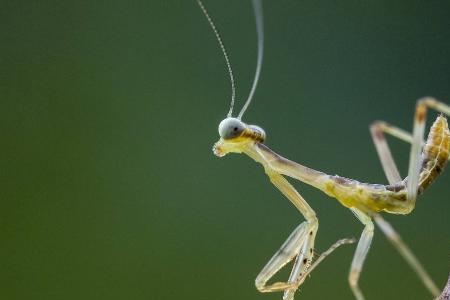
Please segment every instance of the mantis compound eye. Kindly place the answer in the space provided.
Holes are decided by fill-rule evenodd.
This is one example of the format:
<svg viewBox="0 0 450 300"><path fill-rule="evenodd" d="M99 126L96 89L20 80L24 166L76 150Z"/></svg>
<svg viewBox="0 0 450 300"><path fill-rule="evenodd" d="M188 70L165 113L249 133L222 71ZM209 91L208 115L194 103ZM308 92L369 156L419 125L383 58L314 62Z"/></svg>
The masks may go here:
<svg viewBox="0 0 450 300"><path fill-rule="evenodd" d="M238 119L234 118L225 118L219 125L219 135L224 139L231 139L239 136L242 134L246 127L246 125Z"/></svg>
<svg viewBox="0 0 450 300"><path fill-rule="evenodd" d="M264 130L260 127L256 125L249 125L249 127L252 133L254 139L260 142L264 142L266 139L266 134Z"/></svg>

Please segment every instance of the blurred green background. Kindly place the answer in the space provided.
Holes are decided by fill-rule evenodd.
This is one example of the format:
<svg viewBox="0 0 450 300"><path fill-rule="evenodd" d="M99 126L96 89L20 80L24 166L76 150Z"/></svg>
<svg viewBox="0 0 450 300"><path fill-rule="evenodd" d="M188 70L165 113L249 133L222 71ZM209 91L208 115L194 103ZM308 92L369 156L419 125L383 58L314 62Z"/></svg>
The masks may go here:
<svg viewBox="0 0 450 300"><path fill-rule="evenodd" d="M3 299L281 299L281 294L258 294L253 281L261 268L303 218L268 181L261 167L243 155L230 155L220 160L211 153L212 144L218 139L217 126L228 110L230 91L224 60L213 35L195 1L2 1L0 16L1 181L0 198L0 292ZM268 135L267 144L280 154L311 167L330 173L376 183L386 183L369 134L368 125L379 118L411 130L415 100L429 94L450 103L450 1L342 1L264 1L266 34L265 57L259 88L244 120L264 127ZM442 287L450 268L450 190L448 169L417 203L416 210L408 216L386 215ZM237 79L239 109L252 83L256 56L256 38L251 1L204 1L227 46ZM360 281L367 299L428 299L432 298L378 229ZM363 228L353 215L334 200L306 185L294 183L318 214L320 225L316 246L319 253L341 237L359 237ZM328 258L312 275L295 299L353 299L346 280L355 246L345 246ZM402 174L406 174L409 146L401 142L389 139ZM283 279L288 275L286 270L276 279ZM429 123L437 114L430 112Z"/></svg>

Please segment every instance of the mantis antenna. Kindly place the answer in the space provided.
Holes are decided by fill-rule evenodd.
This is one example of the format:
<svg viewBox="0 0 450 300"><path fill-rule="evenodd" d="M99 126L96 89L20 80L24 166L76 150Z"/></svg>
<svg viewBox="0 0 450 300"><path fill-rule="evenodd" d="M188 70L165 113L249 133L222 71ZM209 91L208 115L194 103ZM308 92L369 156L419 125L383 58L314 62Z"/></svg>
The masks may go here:
<svg viewBox="0 0 450 300"><path fill-rule="evenodd" d="M219 33L214 23L210 17L206 9L201 0L197 0L197 2L206 18L212 29L214 33L225 58L230 80L232 92L231 99L230 109L227 115L227 117L231 117L235 101L235 96L236 92L235 83L233 74L231 66L227 53L226 49L223 43Z"/></svg>
<svg viewBox="0 0 450 300"><path fill-rule="evenodd" d="M262 5L261 0L252 0L255 15L257 34L258 43L257 63L254 80L248 97L237 118L241 119L246 110L250 104L252 100L254 94L258 83L261 70L262 63L263 57L264 33L263 22L263 16ZM230 109L226 117L232 117L233 110L235 101L235 83L233 74L231 66L226 49L224 45L217 29L214 23L210 17L206 9L201 0L197 0L198 5L199 5L215 35L224 56L228 70L229 75L231 84L232 92Z"/></svg>
<svg viewBox="0 0 450 300"><path fill-rule="evenodd" d="M263 15L262 4L260 0L253 0L253 6L255 15L257 34L258 44L257 63L254 80L248 97L244 105L237 118L240 120L251 102L259 80L263 58L264 34L263 19Z"/></svg>

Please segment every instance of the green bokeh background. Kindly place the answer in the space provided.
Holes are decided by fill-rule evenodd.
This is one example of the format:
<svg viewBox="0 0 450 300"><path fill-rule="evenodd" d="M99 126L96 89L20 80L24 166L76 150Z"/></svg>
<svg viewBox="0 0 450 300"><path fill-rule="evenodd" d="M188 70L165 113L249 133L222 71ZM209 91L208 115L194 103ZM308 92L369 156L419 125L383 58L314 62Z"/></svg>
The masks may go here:
<svg viewBox="0 0 450 300"><path fill-rule="evenodd" d="M195 1L2 1L0 13L0 124L1 144L0 173L0 299L247 299L281 299L281 294L258 294L253 279L282 242L303 219L287 200L269 183L260 166L244 156L232 155L219 159L212 154L211 147L218 138L217 126L228 110L230 90L224 61L215 39ZM316 169L369 182L386 183L369 134L368 125L379 118L411 130L415 100L429 94L450 103L450 1L264 1L266 34L265 57L260 83L254 101L244 120L264 127L268 135L267 144L282 155ZM415 212L407 216L386 215L442 287L450 269L450 174L446 171L418 201ZM252 83L256 54L254 20L250 1L209 1L205 2L227 45L237 79L239 109ZM432 298L378 229L361 278L361 286L368 299L428 299ZM320 225L316 246L319 253L340 237L358 237L363 228L353 215L334 200L306 185L294 183L318 214ZM346 279L355 246L346 246L329 257L312 275L296 299L353 299ZM402 173L406 174L409 149L407 144L389 139ZM285 279L286 271L276 278ZM437 115L431 112L429 122Z"/></svg>

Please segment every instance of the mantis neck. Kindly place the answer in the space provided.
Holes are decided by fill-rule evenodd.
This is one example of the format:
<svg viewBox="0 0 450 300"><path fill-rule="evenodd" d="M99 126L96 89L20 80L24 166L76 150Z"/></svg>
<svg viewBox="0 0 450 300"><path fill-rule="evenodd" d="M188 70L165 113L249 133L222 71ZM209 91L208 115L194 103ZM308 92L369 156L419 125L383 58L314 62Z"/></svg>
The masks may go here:
<svg viewBox="0 0 450 300"><path fill-rule="evenodd" d="M279 155L263 144L259 143L253 143L246 148L243 152L256 161L263 165L267 173L274 172L296 179L322 190L325 188L325 183L330 176L326 174L307 167L287 159Z"/></svg>

